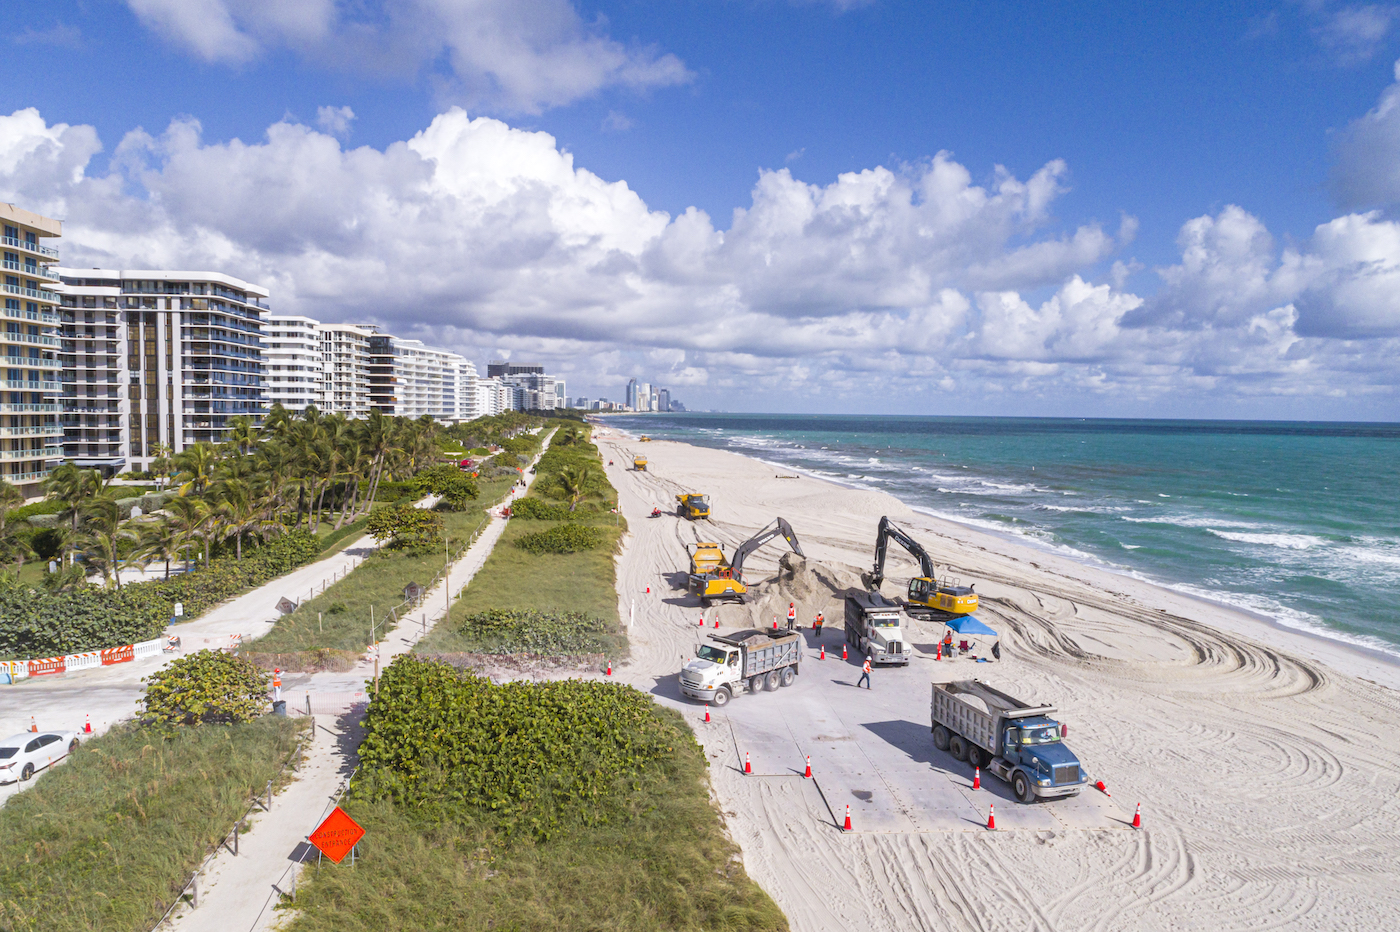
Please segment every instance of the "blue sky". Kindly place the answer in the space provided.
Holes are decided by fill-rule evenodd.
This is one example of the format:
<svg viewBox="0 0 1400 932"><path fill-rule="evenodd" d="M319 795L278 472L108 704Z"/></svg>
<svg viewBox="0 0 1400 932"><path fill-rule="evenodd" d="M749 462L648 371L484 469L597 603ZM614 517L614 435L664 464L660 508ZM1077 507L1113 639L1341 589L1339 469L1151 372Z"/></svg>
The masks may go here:
<svg viewBox="0 0 1400 932"><path fill-rule="evenodd" d="M14 79L0 86L0 114L38 113L1 128L0 195L68 219L65 255L88 264L224 263L224 270L273 286L276 306L335 319L371 319L472 355L540 356L569 374L571 393L617 396L628 375L668 384L695 406L779 410L1397 418L1395 226L1397 140L1385 103L1400 45L1396 7L1314 2L1173 5L848 3L707 0L570 4L565 0L414 0L390 6L309 0L290 13L268 0L91 0L50 3L29 12L5 49ZM254 192L320 142L325 168L278 202L316 205L277 216L278 235L254 229L235 202L213 209L197 186L228 172L231 190ZM387 200L397 205L380 219L425 216L415 180L422 159L438 173L428 208L479 266L439 257L444 235L427 224L384 266L385 241L345 236ZM468 209L461 184L509 188L510 197ZM440 129L431 154L392 156L431 126ZM965 173L963 182L928 187L948 164ZM692 207L707 217L698 233L679 220ZM448 164L466 171L457 187L442 178ZM300 128L273 142L271 126Z"/></svg>

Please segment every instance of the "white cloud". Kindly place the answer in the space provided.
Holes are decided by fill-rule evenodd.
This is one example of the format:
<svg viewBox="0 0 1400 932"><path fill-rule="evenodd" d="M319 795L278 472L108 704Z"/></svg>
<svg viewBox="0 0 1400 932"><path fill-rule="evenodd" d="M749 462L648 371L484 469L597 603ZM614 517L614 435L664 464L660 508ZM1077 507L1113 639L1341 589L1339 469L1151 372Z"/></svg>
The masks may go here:
<svg viewBox="0 0 1400 932"><path fill-rule="evenodd" d="M781 407L790 396L831 405L907 398L905 410L938 396L1130 399L1150 409L1188 397L1320 398L1339 390L1393 407L1400 343L1400 227L1378 214L1347 214L1319 227L1308 240L1281 249L1258 218L1236 206L1183 224L1180 263L1159 270L1163 288L1147 300L1122 289L1136 263L1110 260L1136 229L1130 217L1111 235L1092 222L1067 231L1051 225L1051 209L1065 191L1066 166L1054 161L1024 181L998 169L984 185L945 152L923 163L845 173L825 186L803 182L786 169L759 173L749 206L735 211L726 230L694 207L675 217L652 209L627 185L579 168L551 136L451 109L412 138L383 148L346 148L335 136L298 123L278 122L258 142L205 142L196 121L175 121L159 136L134 130L117 144L107 171L90 170L101 143L92 127L49 124L32 108L0 118L0 198L65 220L64 258L74 266L218 269L271 287L275 308L333 320L370 321L481 357L500 353L543 359L569 379L572 393L607 394L639 365L692 392L754 407Z"/></svg>
<svg viewBox="0 0 1400 932"><path fill-rule="evenodd" d="M355 118L353 110L348 106L335 107L325 106L317 108L317 124L324 132L342 139L349 135L350 127Z"/></svg>
<svg viewBox="0 0 1400 932"><path fill-rule="evenodd" d="M569 0L368 0L126 0L140 22L207 62L239 65L272 48L289 48L336 67L413 77L426 70L443 97L459 103L532 113L571 102L611 86L641 90L684 83L693 77L678 58L651 48L626 46L606 36L599 23L585 23Z"/></svg>
<svg viewBox="0 0 1400 932"><path fill-rule="evenodd" d="M1339 64L1348 65L1357 64L1370 60L1380 48L1400 13L1400 9L1390 5L1366 4L1345 6L1335 10L1323 8L1319 9L1322 19L1316 30L1320 42Z"/></svg>
<svg viewBox="0 0 1400 932"><path fill-rule="evenodd" d="M1395 82L1384 90L1376 107L1347 126L1339 136L1336 147L1337 159L1332 176L1332 191L1340 205L1348 209L1400 206L1400 60L1394 66Z"/></svg>

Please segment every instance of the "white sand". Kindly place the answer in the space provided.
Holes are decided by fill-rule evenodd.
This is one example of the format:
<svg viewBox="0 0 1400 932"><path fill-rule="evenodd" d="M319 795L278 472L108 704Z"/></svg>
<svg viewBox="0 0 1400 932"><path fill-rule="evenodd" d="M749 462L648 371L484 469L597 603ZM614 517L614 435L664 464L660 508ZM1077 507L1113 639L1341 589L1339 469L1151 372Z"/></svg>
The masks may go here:
<svg viewBox="0 0 1400 932"><path fill-rule="evenodd" d="M717 798L752 876L775 898L797 930L880 929L1386 929L1400 926L1400 889L1394 860L1400 805L1400 669L1366 652L1275 626L1251 616L916 513L883 493L847 490L812 478L775 478L783 471L739 455L669 442L641 443L604 429L597 437L632 530L618 564L623 616L648 585L658 594L645 602L632 635L633 658L620 675L644 688L674 675L695 644L698 605L683 594L684 542L713 537L730 548L780 514L792 523L809 558L854 574L871 562L876 524L883 513L895 518L982 597L981 617L1003 632L1004 662L960 669L1056 706L1071 727L1070 744L1128 813L1141 801L1145 828L914 832L847 835L813 828L792 814L802 781L748 780L719 764L727 738L702 730ZM706 491L714 504L710 523L646 518L654 503L670 511L677 491ZM892 546L885 592L898 594L915 565ZM771 604L721 609L727 626L772 614ZM927 691L911 691L903 718L928 725ZM748 567L771 575L784 548L769 546ZM814 592L801 617L824 606L830 626L841 618ZM650 473L623 471L635 451L650 457ZM782 694L735 700L740 703L782 702ZM945 779L934 760L927 779Z"/></svg>

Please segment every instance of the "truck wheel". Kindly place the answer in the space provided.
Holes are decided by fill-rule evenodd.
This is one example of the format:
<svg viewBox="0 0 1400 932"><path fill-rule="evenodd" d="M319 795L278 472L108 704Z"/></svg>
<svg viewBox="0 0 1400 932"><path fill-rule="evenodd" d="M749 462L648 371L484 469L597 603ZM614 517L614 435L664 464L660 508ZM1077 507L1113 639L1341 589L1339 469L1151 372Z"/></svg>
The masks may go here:
<svg viewBox="0 0 1400 932"><path fill-rule="evenodd" d="M763 676L760 675L752 677L749 681L749 691L754 694L761 691L763 683Z"/></svg>
<svg viewBox="0 0 1400 932"><path fill-rule="evenodd" d="M943 725L936 725L933 729L933 742L935 747L941 751L947 751L950 743L950 736L948 731Z"/></svg>
<svg viewBox="0 0 1400 932"><path fill-rule="evenodd" d="M1017 799L1022 803L1032 803L1036 799L1031 782L1025 773L1019 771L1014 774L1012 784L1013 791Z"/></svg>
<svg viewBox="0 0 1400 932"><path fill-rule="evenodd" d="M967 755L967 745L965 740L961 735L953 734L949 740L949 751L954 758L958 760L965 760Z"/></svg>
<svg viewBox="0 0 1400 932"><path fill-rule="evenodd" d="M715 691L712 701L714 706L721 707L727 705L730 699L730 693L727 687L721 687Z"/></svg>
<svg viewBox="0 0 1400 932"><path fill-rule="evenodd" d="M791 667L784 667L779 676L779 682L780 686L785 687L790 686L795 677L795 670Z"/></svg>
<svg viewBox="0 0 1400 932"><path fill-rule="evenodd" d="M976 768L985 767L988 761L983 759L984 751L978 747L969 742L967 745L967 762Z"/></svg>
<svg viewBox="0 0 1400 932"><path fill-rule="evenodd" d="M779 676L776 670L768 673L764 679L764 688L768 691L776 691L779 687Z"/></svg>

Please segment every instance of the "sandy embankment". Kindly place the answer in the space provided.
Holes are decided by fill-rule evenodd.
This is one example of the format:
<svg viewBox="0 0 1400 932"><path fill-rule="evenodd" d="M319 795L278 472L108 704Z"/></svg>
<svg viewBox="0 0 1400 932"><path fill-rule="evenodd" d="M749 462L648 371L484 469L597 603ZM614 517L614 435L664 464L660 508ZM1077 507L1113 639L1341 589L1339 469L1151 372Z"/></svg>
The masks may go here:
<svg viewBox="0 0 1400 932"><path fill-rule="evenodd" d="M603 430L598 439L632 531L618 565L623 614L638 600L632 659L621 677L698 717L700 707L673 700L679 657L693 651L699 607L683 593L684 542L714 537L730 548L779 514L792 522L810 559L854 570L868 566L879 516L894 516L957 576L978 586L984 619L1003 632L1003 663L938 665L921 655L908 670L880 681L908 687L876 694L897 708L895 724L928 728L927 681L977 675L1016 694L1058 705L1071 728L1070 744L1128 814L1142 802L1145 830L1066 827L1053 808L1028 813L996 796L999 830L887 831L841 835L801 807L802 781L745 778L721 761L747 739L742 723L699 733L711 756L715 791L752 876L777 900L797 929L1382 929L1400 924L1396 855L1400 850L1400 670L1363 652L1280 629L1246 615L918 514L883 493L847 490L812 478L781 479L774 468L735 454L667 442L641 444ZM729 709L767 715L800 743L797 704L819 695L811 671L841 673L808 660L795 690L737 700ZM654 504L668 510L679 490L709 492L715 513L709 524L646 516ZM916 761L922 781L965 781L953 761L910 737L899 757ZM897 593L915 566L892 547L885 592ZM876 762L881 722L847 722ZM775 573L781 549L770 545L749 564L751 571ZM741 624L761 609L721 608L726 627ZM651 473L625 471L634 451L650 457ZM804 620L820 606L839 625L834 602L801 606ZM1047 828L1017 828L1024 814L1043 820ZM836 704L832 718L860 717ZM904 814L918 824L921 814L904 804Z"/></svg>

